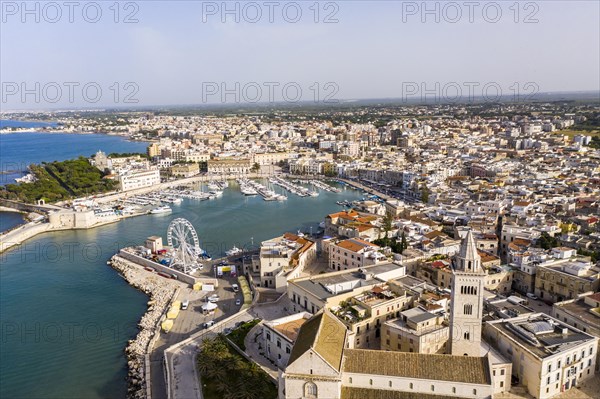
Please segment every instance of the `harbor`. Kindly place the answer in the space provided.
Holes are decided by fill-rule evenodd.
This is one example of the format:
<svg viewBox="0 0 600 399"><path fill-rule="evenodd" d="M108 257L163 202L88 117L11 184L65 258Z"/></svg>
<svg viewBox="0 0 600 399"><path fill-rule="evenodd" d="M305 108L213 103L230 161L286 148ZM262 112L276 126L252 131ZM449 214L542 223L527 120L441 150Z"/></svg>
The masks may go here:
<svg viewBox="0 0 600 399"><path fill-rule="evenodd" d="M169 224L178 217L188 219L197 231L200 247L217 260L235 247L242 249L256 248L261 242L287 231L317 232L324 216L339 209L336 201L353 201L361 198L362 192L337 185L343 192L321 191L319 197L301 197L291 194L286 201L264 201L262 195L248 196L242 194L235 180L230 180L221 197L202 201L186 198L179 204L170 204L172 213L122 217L118 223L108 223L88 229L69 229L44 233L4 252L0 293L3 318L9 322L33 324L37 321L60 324L64 329L64 336L58 343L42 339L39 343L21 342L19 334L7 336L2 348L5 361L1 366L3 377L1 397L25 396L30 397L48 396L70 398L124 397L127 393L128 359L123 349L140 333L138 325L143 315L148 309L148 296L140 291L131 289L126 281L105 264L122 248L140 246L150 234L161 235L165 241ZM65 326L78 323L80 329L88 323L95 323L104 333L96 339L85 339L76 334L75 344L69 342ZM146 195L152 191L169 195L169 191L183 184L173 182L139 194ZM22 376L28 376L44 382L43 392L34 384L26 384ZM51 295L40 302L30 303L37 293L50 291ZM108 199L119 200L115 195L97 198L100 207L108 206ZM69 374L75 382L63 384L59 375ZM176 282L152 273L159 283ZM182 327L183 319L174 325L177 332ZM119 325L118 336L114 336L114 323ZM95 360L92 368L86 362L91 358ZM147 204L144 208L151 209L159 204ZM26 349L35 349L35 356ZM198 184L199 178L188 183ZM153 366L161 361L152 361ZM210 260L203 264L208 267Z"/></svg>

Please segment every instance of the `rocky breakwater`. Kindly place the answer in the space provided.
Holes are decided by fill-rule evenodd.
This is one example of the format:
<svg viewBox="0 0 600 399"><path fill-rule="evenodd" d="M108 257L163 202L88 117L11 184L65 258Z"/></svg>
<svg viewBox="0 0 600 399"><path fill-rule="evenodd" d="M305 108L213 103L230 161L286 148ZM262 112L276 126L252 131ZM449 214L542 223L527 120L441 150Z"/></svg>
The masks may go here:
<svg viewBox="0 0 600 399"><path fill-rule="evenodd" d="M147 311L138 324L140 331L134 339L130 340L125 350L128 364L128 397L137 399L146 398L146 384L145 355L150 350L149 345L157 330L159 321L171 300L177 288L175 283L145 270L131 262L116 255L107 263L121 274L129 284L147 294L150 298Z"/></svg>

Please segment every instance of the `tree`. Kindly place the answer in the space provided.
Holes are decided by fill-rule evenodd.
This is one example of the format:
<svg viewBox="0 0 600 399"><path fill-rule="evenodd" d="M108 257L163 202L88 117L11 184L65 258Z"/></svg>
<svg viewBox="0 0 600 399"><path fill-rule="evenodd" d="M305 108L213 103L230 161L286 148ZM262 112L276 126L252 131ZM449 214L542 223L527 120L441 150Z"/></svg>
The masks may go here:
<svg viewBox="0 0 600 399"><path fill-rule="evenodd" d="M254 164L251 168L251 172L256 173L260 170L260 165L258 163L254 163Z"/></svg>
<svg viewBox="0 0 600 399"><path fill-rule="evenodd" d="M405 233L403 230L401 238L401 255L408 247L408 246Z"/></svg>
<svg viewBox="0 0 600 399"><path fill-rule="evenodd" d="M429 201L429 196L430 192L427 186L426 185L422 187L421 194L421 201L424 203L428 203Z"/></svg>
<svg viewBox="0 0 600 399"><path fill-rule="evenodd" d="M541 248L546 249L550 249L558 246L558 240L554 237L550 236L547 232L542 232L542 233L538 242Z"/></svg>
<svg viewBox="0 0 600 399"><path fill-rule="evenodd" d="M394 218L391 212L387 212L385 216L383 218L383 228L386 233L386 238L387 236L387 232L391 231L392 229L392 225Z"/></svg>

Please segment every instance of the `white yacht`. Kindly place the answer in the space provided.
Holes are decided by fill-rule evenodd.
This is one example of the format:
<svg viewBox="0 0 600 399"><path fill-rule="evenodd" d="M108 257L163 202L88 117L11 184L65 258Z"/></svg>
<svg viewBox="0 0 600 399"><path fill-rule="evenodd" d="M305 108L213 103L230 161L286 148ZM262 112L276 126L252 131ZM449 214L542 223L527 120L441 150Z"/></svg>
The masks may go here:
<svg viewBox="0 0 600 399"><path fill-rule="evenodd" d="M226 251L226 255L228 256L232 256L237 255L243 252L242 251L242 250L238 248L234 245L230 250Z"/></svg>
<svg viewBox="0 0 600 399"><path fill-rule="evenodd" d="M172 210L169 206L165 205L152 209L150 212L152 214L161 214L168 213L172 212Z"/></svg>

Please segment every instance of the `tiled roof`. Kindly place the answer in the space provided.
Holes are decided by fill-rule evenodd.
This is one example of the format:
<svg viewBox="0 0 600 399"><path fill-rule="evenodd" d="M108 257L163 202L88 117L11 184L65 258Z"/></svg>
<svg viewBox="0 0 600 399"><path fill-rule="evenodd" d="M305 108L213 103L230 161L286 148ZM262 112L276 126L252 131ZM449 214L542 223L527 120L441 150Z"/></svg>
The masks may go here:
<svg viewBox="0 0 600 399"><path fill-rule="evenodd" d="M487 357L456 356L433 354L427 354L351 349L345 349L344 354L343 372L377 375L402 377L418 379L471 383L476 384L491 384Z"/></svg>
<svg viewBox="0 0 600 399"><path fill-rule="evenodd" d="M291 364L311 348L322 357L330 365L335 369L339 371L341 367L342 354L344 349L347 330L344 324L339 321L336 317L331 315L328 310L317 314L304 323L301 327L297 338L292 350L288 364Z"/></svg>
<svg viewBox="0 0 600 399"><path fill-rule="evenodd" d="M378 246L367 241L356 238L352 238L354 239L343 240L345 241L340 241L337 245L342 248L346 249L353 252L357 252L365 248L366 247L373 247L377 248Z"/></svg>
<svg viewBox="0 0 600 399"><path fill-rule="evenodd" d="M393 390L387 390L363 388L358 388L346 386L343 386L341 392L341 399L437 399L456 398L456 396L450 396L409 392L405 392Z"/></svg>

